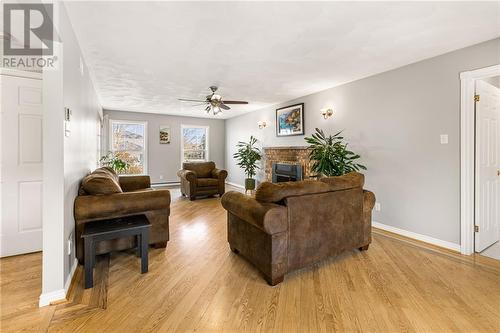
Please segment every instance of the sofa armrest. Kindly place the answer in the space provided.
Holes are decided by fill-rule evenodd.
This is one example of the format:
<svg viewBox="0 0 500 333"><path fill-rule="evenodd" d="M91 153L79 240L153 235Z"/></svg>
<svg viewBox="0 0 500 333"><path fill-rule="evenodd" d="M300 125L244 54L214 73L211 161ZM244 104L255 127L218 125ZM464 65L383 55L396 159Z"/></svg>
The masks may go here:
<svg viewBox="0 0 500 333"><path fill-rule="evenodd" d="M362 229L363 235L363 240L362 242L363 246L367 245L371 243L372 215L372 210L375 204L376 199L374 193L363 189L363 231Z"/></svg>
<svg viewBox="0 0 500 333"><path fill-rule="evenodd" d="M184 179L190 182L196 182L197 178L197 177L196 173L190 170L186 170L184 169L178 171L177 174L180 178Z"/></svg>
<svg viewBox="0 0 500 333"><path fill-rule="evenodd" d="M276 234L288 230L288 222L287 207L272 203L261 203L251 197L239 192L231 191L224 194L221 199L222 205L228 212L249 223L269 234Z"/></svg>
<svg viewBox="0 0 500 333"><path fill-rule="evenodd" d="M375 204L376 199L374 193L370 191L366 190L363 190L363 213L366 217L366 214L370 214L371 216L371 213Z"/></svg>
<svg viewBox="0 0 500 333"><path fill-rule="evenodd" d="M79 196L75 199L74 210L74 217L77 222L110 218L153 210L166 209L170 208L170 194L169 190L163 189L155 190L149 189L149 190L101 195L91 195Z"/></svg>
<svg viewBox="0 0 500 333"><path fill-rule="evenodd" d="M219 169L215 168L217 169L213 169L211 175L212 173L212 178L215 178L221 180L225 180L227 178L228 174L229 173L225 170Z"/></svg>
<svg viewBox="0 0 500 333"><path fill-rule="evenodd" d="M123 192L127 192L134 191L142 189L150 188L151 184L150 177L145 175L140 175L142 176L119 176L119 184Z"/></svg>

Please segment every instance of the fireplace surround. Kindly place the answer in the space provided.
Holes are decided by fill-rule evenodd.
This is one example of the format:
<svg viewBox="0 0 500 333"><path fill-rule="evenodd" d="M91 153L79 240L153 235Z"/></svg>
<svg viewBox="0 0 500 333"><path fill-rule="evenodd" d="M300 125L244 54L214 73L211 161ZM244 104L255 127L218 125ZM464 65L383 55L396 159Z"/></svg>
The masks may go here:
<svg viewBox="0 0 500 333"><path fill-rule="evenodd" d="M287 147L264 147L264 163L265 179L270 182L273 181L273 166L277 164L292 165L300 166L301 172L301 176L300 180L310 178L311 176L311 164L309 158L310 149L306 146L289 146Z"/></svg>

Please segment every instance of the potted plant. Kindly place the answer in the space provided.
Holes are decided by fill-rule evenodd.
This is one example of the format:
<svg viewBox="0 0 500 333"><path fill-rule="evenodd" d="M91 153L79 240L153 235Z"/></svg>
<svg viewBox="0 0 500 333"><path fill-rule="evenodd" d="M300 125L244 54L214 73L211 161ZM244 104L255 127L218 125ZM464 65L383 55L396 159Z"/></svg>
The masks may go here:
<svg viewBox="0 0 500 333"><path fill-rule="evenodd" d="M118 174L123 173L126 171L129 166L129 165L126 161L122 159L117 155L113 154L112 152L108 152L108 153L100 158L100 164L103 166L111 168Z"/></svg>
<svg viewBox="0 0 500 333"><path fill-rule="evenodd" d="M232 155L238 161L237 165L241 167L244 171L247 178L245 180L245 190L254 190L256 182L253 177L256 175L256 170L260 167L256 164L261 158L261 154L259 149L255 145L258 140L251 135L249 142L238 142L237 147L238 151Z"/></svg>
<svg viewBox="0 0 500 333"><path fill-rule="evenodd" d="M361 156L347 149L348 144L343 142L344 138L340 136L341 132L331 135L326 136L322 130L316 128L316 133L312 134L312 137L306 137L305 139L311 150L309 155L310 159L313 163L311 169L319 175L316 176L340 176L353 171L366 170L366 167L356 162Z"/></svg>

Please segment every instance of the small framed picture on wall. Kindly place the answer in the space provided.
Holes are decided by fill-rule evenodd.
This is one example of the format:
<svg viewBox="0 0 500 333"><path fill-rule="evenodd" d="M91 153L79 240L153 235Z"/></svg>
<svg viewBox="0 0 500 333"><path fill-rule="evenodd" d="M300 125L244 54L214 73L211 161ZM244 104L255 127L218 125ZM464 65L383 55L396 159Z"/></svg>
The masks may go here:
<svg viewBox="0 0 500 333"><path fill-rule="evenodd" d="M304 135L304 103L300 103L293 105L277 109L276 110L276 134L278 137L285 136Z"/></svg>
<svg viewBox="0 0 500 333"><path fill-rule="evenodd" d="M161 124L159 130L160 144L170 144L170 138L171 140L170 133L170 126L162 125Z"/></svg>

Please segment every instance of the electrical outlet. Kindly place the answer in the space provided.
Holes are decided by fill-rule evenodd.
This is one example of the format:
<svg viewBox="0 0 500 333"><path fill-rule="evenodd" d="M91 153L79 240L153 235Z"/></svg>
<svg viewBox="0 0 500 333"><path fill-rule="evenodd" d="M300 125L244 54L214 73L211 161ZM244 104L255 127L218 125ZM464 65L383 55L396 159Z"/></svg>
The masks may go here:
<svg viewBox="0 0 500 333"><path fill-rule="evenodd" d="M163 174L162 176L161 174L159 177L160 180L163 180L164 178Z"/></svg>
<svg viewBox="0 0 500 333"><path fill-rule="evenodd" d="M375 204L375 211L381 211L381 204L377 202Z"/></svg>

